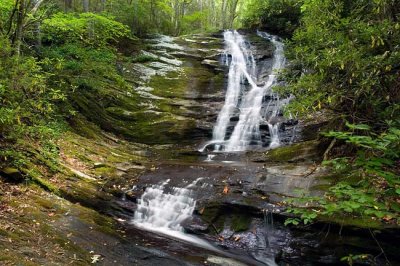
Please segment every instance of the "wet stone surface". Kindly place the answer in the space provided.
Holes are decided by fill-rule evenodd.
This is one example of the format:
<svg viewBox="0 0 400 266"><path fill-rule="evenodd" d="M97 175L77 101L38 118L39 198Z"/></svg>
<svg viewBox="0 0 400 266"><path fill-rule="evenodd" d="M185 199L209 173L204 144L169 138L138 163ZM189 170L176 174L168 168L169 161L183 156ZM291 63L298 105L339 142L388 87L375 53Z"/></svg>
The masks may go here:
<svg viewBox="0 0 400 266"><path fill-rule="evenodd" d="M135 260L128 258L129 263L140 265L212 265L273 265L274 261L281 265L337 265L342 256L370 251L379 255L379 249L368 236L357 236L358 232L350 231L339 236L339 229L327 225L299 230L283 226L284 218L282 200L299 196L296 189L307 195L320 196L325 192L322 188L332 182L324 177L330 174L326 169L317 166L325 146L314 139L318 138L318 130L325 122L323 118L306 123L277 116L271 123L280 123L279 131L284 145L294 142L307 141L269 151L265 147L244 153L223 153L213 152L214 146L210 146L202 153L197 151L211 138L213 128L224 101L227 78L227 69L222 59L223 51L222 34L210 35L194 35L175 38L164 36L150 37L140 54L148 62L134 62L125 66L124 74L126 78L139 81L132 84L132 92L120 97L120 101L107 109L114 119L121 122L121 132L136 141L153 145L148 153L149 167L120 165L123 179L127 181L134 178L134 187L120 192L121 197L114 202L111 212L122 224L126 232L126 243L139 247ZM194 236L207 241L219 251L196 247L195 243L190 243L157 233L136 228L133 223L133 217L142 196L152 186L161 184L170 179L163 189L165 194L174 193L175 188L184 188L198 180L190 189L190 197L197 201L193 216L181 223L187 235ZM246 34L256 61L260 66L257 83L263 85L265 79L271 72L273 49L270 42L253 34ZM260 129L263 142L267 144L270 138L268 124L261 124ZM239 119L238 112L230 120L230 134ZM130 101L135 97L140 107L135 109ZM131 252L126 245L115 252ZM275 100L273 95L266 95L264 101ZM139 175L133 173L138 170L144 171ZM391 243L384 242L385 250ZM363 247L361 243L368 243L368 248Z"/></svg>

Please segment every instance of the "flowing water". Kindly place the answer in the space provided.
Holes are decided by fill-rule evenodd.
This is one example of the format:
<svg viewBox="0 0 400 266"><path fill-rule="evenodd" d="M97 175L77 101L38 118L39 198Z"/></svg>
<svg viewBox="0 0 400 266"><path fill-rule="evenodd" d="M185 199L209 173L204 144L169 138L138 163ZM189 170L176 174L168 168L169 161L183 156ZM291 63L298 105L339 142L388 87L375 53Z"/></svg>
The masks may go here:
<svg viewBox="0 0 400 266"><path fill-rule="evenodd" d="M225 31L223 35L225 47L222 62L227 66L225 101L219 97L222 86L215 86L211 93L216 99L216 104L209 100L205 104L211 115L207 115L207 126L204 131L208 134L213 127L212 138L200 151L207 150L207 153L200 154L191 150L176 151L176 157L170 158L175 154L170 145L166 146L168 159L161 162L152 161L157 165L153 169L141 174L137 185L127 192L131 193L127 201L132 200L134 215L131 221L137 232L145 232L138 237L144 241L149 236L156 240L145 242L145 246L155 246L176 256L181 256L191 261L197 254L201 259L193 265L202 265L206 263L222 265L276 265L275 261L291 265L316 265L327 264L336 265L342 255L365 253L364 246L374 246L375 242L358 241L351 235L345 239L341 228L337 228L339 237L331 233L331 227L311 229L305 232L299 232L283 226L283 217L279 215L281 208L275 203L286 197L296 197L294 192L297 188L308 192L313 187L325 184L310 172L315 163L306 161L299 164L281 164L277 165L261 162L251 161L251 155L257 152L247 154L240 151L271 149L292 141L290 132L290 124L282 117L282 109L292 98L281 98L273 89L279 82L277 74L285 65L284 46L277 37L261 32L256 33L260 36L252 45L238 31ZM173 44L172 39L163 38L157 44L156 48L183 50ZM262 38L274 45L274 50L271 57L268 43L265 50ZM144 85L138 89L148 93L153 91ZM219 73L223 76L226 72L217 66ZM204 134L194 145L209 136ZM320 196L319 191L311 191L313 196ZM201 91L199 96L209 93ZM217 55L221 53L218 46ZM208 40L201 43L209 44Z"/></svg>
<svg viewBox="0 0 400 266"><path fill-rule="evenodd" d="M285 65L285 59L283 55L283 45L276 37L263 33L259 33L260 36L271 41L275 47L271 72L266 81L258 80L256 61L248 43L243 36L236 31L224 31L224 38L226 46L224 56L224 62L229 68L227 89L224 103L213 130L213 140L206 145L214 144L215 151L229 152L244 151L248 149L250 145L259 147L263 145L259 128L261 124L268 125L270 138L269 147L276 147L280 145L279 134L279 122L277 118L280 114L281 106L288 100L280 101L278 96L272 91L272 87L277 83L277 72ZM188 186L181 188L168 186L170 181L148 187L138 201L138 206L132 222L136 227L180 239L192 243L197 246L222 254L226 253L202 239L184 233L182 222L191 218L196 205L195 195L193 189L200 179L197 179ZM272 258L268 258L269 254L258 250L253 257L267 265L274 265ZM239 117L233 131L228 132L234 116ZM258 240L262 242L263 251L268 245L268 238L263 237ZM210 154L206 160L211 161L215 155ZM265 84L259 86L260 81Z"/></svg>
<svg viewBox="0 0 400 266"><path fill-rule="evenodd" d="M271 255L268 251L268 237L263 237L256 240L263 245L258 245L264 248L250 252L255 260L249 260L249 258L230 253L223 250L198 237L191 235L185 233L182 224L184 221L190 219L195 208L196 202L193 189L202 178L198 178L184 188L171 187L167 187L170 181L168 180L159 185L154 185L146 189L142 196L138 201L138 206L133 218L132 223L138 228L167 236L184 241L196 246L212 251L225 257L233 258L238 260L229 261L235 265L245 265L238 261L243 261L249 264L259 265L268 265L272 266L276 265Z"/></svg>
<svg viewBox="0 0 400 266"><path fill-rule="evenodd" d="M138 201L138 206L133 219L133 224L138 227L145 230L163 234L189 242L203 248L218 252L218 249L202 239L189 235L185 234L181 223L190 218L194 210L196 203L191 189L201 179L199 178L184 188L175 188L177 187L167 188L171 191L167 191L166 185L171 181L169 179L160 185L154 185L151 187L147 188L141 197Z"/></svg>
<svg viewBox="0 0 400 266"><path fill-rule="evenodd" d="M257 76L257 65L249 45L245 40L243 36L236 31L225 31L224 38L226 45L226 64L229 65L228 84L224 104L219 114L213 130L213 136L212 141L206 144L202 151L208 146L214 144L214 151L234 152L248 150L250 147L255 148L265 146L262 140L260 132L260 125L264 124L269 126L269 147L274 148L280 146L279 132L279 128L282 118L280 117L282 106L287 103L289 99L285 99L281 100L277 94L273 92L273 88L277 83L277 73L285 66L285 61L283 45L276 37L263 32L257 32L260 37L267 39L273 43L275 47L271 72L266 80L260 80ZM229 132L233 119L237 121L232 132ZM264 82L264 85L257 85ZM233 118L238 116L238 120Z"/></svg>

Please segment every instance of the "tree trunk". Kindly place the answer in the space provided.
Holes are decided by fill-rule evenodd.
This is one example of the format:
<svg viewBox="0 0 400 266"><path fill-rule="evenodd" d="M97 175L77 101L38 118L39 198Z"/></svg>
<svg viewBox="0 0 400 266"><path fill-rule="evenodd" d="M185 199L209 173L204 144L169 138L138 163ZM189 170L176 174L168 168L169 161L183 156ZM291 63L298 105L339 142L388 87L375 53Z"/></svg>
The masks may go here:
<svg viewBox="0 0 400 266"><path fill-rule="evenodd" d="M38 52L40 51L42 47L41 30L41 24L38 20L38 22L36 22L34 26L35 28L36 42L35 47Z"/></svg>
<svg viewBox="0 0 400 266"><path fill-rule="evenodd" d="M221 27L222 29L226 29L226 17L227 1L229 0L223 0L221 4L221 12L220 17Z"/></svg>
<svg viewBox="0 0 400 266"><path fill-rule="evenodd" d="M156 5L155 0L151 0L150 3L150 21L153 27L157 28L156 17Z"/></svg>
<svg viewBox="0 0 400 266"><path fill-rule="evenodd" d="M72 0L64 0L64 11L67 12L71 10L72 10Z"/></svg>
<svg viewBox="0 0 400 266"><path fill-rule="evenodd" d="M25 0L17 0L17 10L16 14L17 16L15 30L14 35L12 41L12 45L14 49L14 53L18 56L20 55L21 45L22 43L23 31L25 16Z"/></svg>
<svg viewBox="0 0 400 266"><path fill-rule="evenodd" d="M89 0L83 0L83 11L85 12L89 12Z"/></svg>
<svg viewBox="0 0 400 266"><path fill-rule="evenodd" d="M236 11L239 0L231 0L230 5L231 3L230 7L229 22L229 28L233 28L233 24L236 17Z"/></svg>

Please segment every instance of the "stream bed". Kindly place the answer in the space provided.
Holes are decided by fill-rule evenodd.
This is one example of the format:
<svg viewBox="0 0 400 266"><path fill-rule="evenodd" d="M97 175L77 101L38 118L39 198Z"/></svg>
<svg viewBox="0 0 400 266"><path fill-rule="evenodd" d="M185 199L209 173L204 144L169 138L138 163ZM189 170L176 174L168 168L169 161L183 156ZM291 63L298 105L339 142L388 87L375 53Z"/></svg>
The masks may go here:
<svg viewBox="0 0 400 266"><path fill-rule="evenodd" d="M148 51L141 51L145 55L158 59L153 62L135 64L125 70L127 77L134 72L142 78L132 92L141 96L142 109L134 113L118 109L118 117L124 119L141 116L147 117L148 121L140 126L146 130L133 137L153 145L149 156L152 160L152 167L138 177L128 171L122 178L129 179L135 177L135 187L122 191L123 197L116 201L121 210L113 214L122 221L129 241L150 250L157 259L149 258L149 265L161 264L168 265L330 265L345 264L340 258L353 254L373 254L379 263L385 264L385 254L393 261L400 261L394 244L400 239L389 238L390 230L381 233L375 239L375 233L369 230L323 223L297 228L283 226L286 217L282 200L299 196L299 192L311 196L323 196L325 188L332 182L329 171L318 165L325 145L317 140L320 121L311 121L306 126L293 117L285 118L282 113L282 107L290 101L290 97L282 98L273 91L273 86L280 84L276 72L284 67L283 45L279 38L260 32L255 33L231 31L222 34L186 36L176 39L165 36L155 36L148 40Z"/></svg>

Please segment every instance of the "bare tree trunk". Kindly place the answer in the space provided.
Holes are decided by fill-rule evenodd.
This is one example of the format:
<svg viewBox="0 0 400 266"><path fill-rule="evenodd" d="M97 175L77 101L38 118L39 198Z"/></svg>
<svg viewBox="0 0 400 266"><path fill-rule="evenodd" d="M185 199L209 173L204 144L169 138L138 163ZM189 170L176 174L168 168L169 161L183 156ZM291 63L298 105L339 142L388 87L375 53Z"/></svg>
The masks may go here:
<svg viewBox="0 0 400 266"><path fill-rule="evenodd" d="M229 0L223 0L221 4L221 12L220 16L221 14L220 20L221 24L221 28L224 29L226 28L226 19L225 15L226 17L227 1Z"/></svg>
<svg viewBox="0 0 400 266"><path fill-rule="evenodd" d="M64 0L64 11L67 12L71 10L72 8L72 0Z"/></svg>
<svg viewBox="0 0 400 266"><path fill-rule="evenodd" d="M211 15L210 24L215 28L217 28L218 27L217 22L217 12L215 2L212 0L209 1L209 6L212 11L211 10Z"/></svg>
<svg viewBox="0 0 400 266"><path fill-rule="evenodd" d="M179 22L180 6L179 0L175 0L174 3L174 18L173 22L174 28L174 35L178 35L179 29L180 27Z"/></svg>
<svg viewBox="0 0 400 266"><path fill-rule="evenodd" d="M15 31L13 37L12 41L12 45L14 49L14 53L18 56L20 55L22 42L23 31L25 16L26 11L25 10L25 0L17 0L17 8L16 15L17 15Z"/></svg>
<svg viewBox="0 0 400 266"><path fill-rule="evenodd" d="M89 0L83 0L83 11L85 12L89 12Z"/></svg>
<svg viewBox="0 0 400 266"><path fill-rule="evenodd" d="M239 0L231 0L230 5L229 24L229 28L233 28L233 24L236 17L236 11Z"/></svg>
<svg viewBox="0 0 400 266"><path fill-rule="evenodd" d="M150 3L150 21L153 26L153 27L157 28L158 24L157 26L156 17L156 5L155 0L151 0Z"/></svg>

